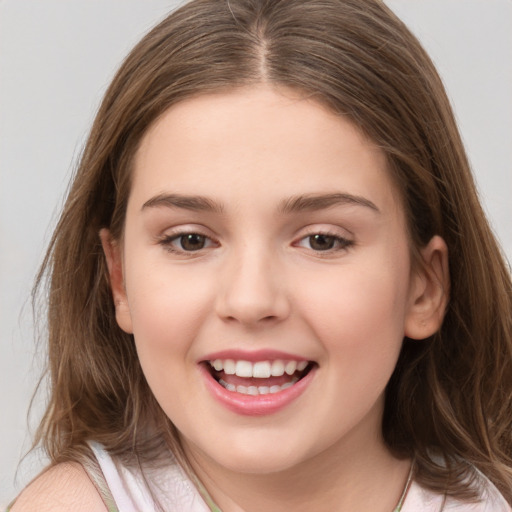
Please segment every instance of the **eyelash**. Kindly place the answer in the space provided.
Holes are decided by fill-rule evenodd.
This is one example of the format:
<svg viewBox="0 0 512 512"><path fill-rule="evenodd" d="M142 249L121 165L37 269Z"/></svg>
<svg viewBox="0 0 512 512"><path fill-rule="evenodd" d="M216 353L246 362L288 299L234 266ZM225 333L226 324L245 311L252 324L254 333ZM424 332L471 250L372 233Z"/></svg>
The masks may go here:
<svg viewBox="0 0 512 512"><path fill-rule="evenodd" d="M206 249L213 247L218 246L218 242L210 237L199 232L193 231L187 231L183 232L179 232L162 237L158 242L162 246L170 253L182 255L192 255L197 254ZM302 237L292 245L296 247L303 247L312 251L317 254L326 256L337 252L346 250L354 245L354 241L329 232L317 231ZM199 237L203 241L205 245L196 249L188 250L183 247L183 243L186 237L195 237ZM315 250L311 245L312 240L315 237L329 239L328 241L333 243L333 247ZM173 243L181 240L181 248L174 247ZM301 243L309 240L309 248Z"/></svg>
<svg viewBox="0 0 512 512"><path fill-rule="evenodd" d="M193 231L186 231L184 232L179 232L162 237L158 243L164 247L169 253L184 255L193 255L199 253L204 249L208 249L212 246L219 245L216 241L210 237L199 232ZM182 244L185 238L192 236L200 237L204 241L207 247L204 246L194 250L188 250L184 249ZM182 248L178 248L173 245L173 242L179 241L181 239Z"/></svg>
<svg viewBox="0 0 512 512"><path fill-rule="evenodd" d="M297 242L293 245L300 247L304 247L307 249L311 250L319 255L323 255L327 256L340 251L344 251L348 249L353 246L355 242L352 240L345 238L333 233L321 231L317 231L307 235L303 237ZM325 239L329 239L333 242L334 246L321 250L316 250L311 247L311 242L314 237L321 237ZM308 241L309 243L309 247L305 247L301 242Z"/></svg>

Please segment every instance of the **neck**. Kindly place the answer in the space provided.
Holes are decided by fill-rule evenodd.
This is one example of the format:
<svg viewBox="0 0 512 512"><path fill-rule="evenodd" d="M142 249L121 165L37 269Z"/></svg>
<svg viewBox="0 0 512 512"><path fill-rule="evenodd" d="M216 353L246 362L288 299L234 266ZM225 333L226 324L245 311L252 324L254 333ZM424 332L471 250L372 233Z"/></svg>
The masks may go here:
<svg viewBox="0 0 512 512"><path fill-rule="evenodd" d="M333 447L303 462L299 465L268 474L240 473L216 466L214 462L202 458L200 462L193 450L187 449L187 455L193 469L215 502L223 512L250 512L264 510L279 512L293 510L298 512L314 510L319 511L338 511L371 510L377 512L392 512L398 503L408 477L411 461L394 458L380 438L375 438L369 443L367 437L363 447L349 443Z"/></svg>

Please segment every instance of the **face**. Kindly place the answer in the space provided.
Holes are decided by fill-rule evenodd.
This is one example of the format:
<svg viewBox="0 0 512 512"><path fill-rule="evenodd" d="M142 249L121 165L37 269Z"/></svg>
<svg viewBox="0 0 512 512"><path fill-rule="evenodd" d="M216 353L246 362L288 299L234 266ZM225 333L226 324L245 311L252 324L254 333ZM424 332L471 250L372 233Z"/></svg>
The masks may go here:
<svg viewBox="0 0 512 512"><path fill-rule="evenodd" d="M123 240L114 244L103 234L120 327L133 334L142 367L157 401L179 430L186 451L198 461L236 472L269 473L292 468L316 457L339 456L360 449L382 449L380 434L384 389L394 369L404 336L412 323L426 279L412 272L404 215L382 153L348 121L286 89L281 90L259 87L193 98L171 107L146 134L136 156Z"/></svg>

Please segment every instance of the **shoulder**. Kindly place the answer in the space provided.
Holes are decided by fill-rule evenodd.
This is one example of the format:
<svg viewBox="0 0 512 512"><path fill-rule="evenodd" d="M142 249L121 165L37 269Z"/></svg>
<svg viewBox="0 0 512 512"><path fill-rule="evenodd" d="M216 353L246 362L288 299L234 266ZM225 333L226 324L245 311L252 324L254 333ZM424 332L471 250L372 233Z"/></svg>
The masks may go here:
<svg viewBox="0 0 512 512"><path fill-rule="evenodd" d="M12 512L70 512L107 512L107 509L94 485L81 465L74 462L59 464L48 469L36 478L20 495L10 510Z"/></svg>

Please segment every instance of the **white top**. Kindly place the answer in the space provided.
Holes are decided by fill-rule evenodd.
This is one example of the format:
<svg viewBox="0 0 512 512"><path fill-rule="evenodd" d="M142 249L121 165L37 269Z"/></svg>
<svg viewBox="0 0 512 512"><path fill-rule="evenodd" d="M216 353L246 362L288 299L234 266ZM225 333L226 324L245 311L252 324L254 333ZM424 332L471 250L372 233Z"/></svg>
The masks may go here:
<svg viewBox="0 0 512 512"><path fill-rule="evenodd" d="M509 512L512 510L503 497L491 482L481 474L480 497L480 502L476 503L469 503L460 501L449 497L445 499L444 495L435 493L429 490L423 488L413 481L408 493L401 512L489 512Z"/></svg>
<svg viewBox="0 0 512 512"><path fill-rule="evenodd" d="M210 508L194 485L177 463L170 464L165 470L145 469L143 477L139 468L128 468L109 455L99 443L90 443L103 475L91 474L90 468L85 468L99 489L110 512L159 512L152 495L158 500L160 506L166 511L201 512L210 512ZM482 474L478 472L479 493L482 500L478 503L468 503L445 497L423 488L413 481L405 499L401 512L512 512L510 507L492 483Z"/></svg>
<svg viewBox="0 0 512 512"><path fill-rule="evenodd" d="M159 504L165 511L210 512L209 508L196 488L178 464L173 462L165 470L145 469L143 476L139 468L134 467L126 468L118 459L111 457L101 444L89 442L101 469L103 475L91 474L90 468L84 466L101 493L106 503L109 512L158 512L153 496L157 499ZM114 503L110 502L108 495L110 493ZM104 482L109 488L104 490Z"/></svg>

